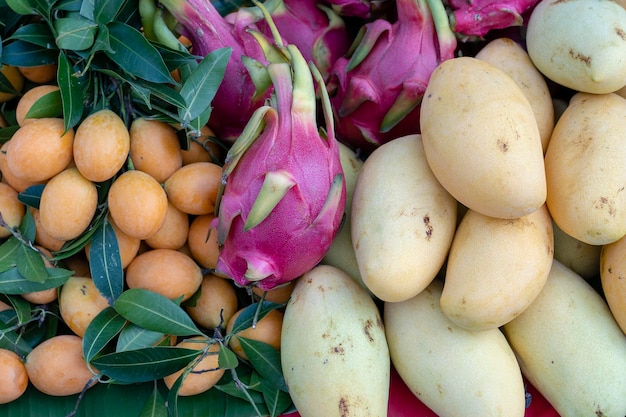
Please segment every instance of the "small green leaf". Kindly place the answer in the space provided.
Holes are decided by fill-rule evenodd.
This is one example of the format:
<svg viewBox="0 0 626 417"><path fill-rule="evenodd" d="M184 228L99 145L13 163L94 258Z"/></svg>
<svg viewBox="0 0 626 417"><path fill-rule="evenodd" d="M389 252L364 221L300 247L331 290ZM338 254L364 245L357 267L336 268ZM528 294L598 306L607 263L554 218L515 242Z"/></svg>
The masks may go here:
<svg viewBox="0 0 626 417"><path fill-rule="evenodd" d="M155 346L159 341L163 339L165 335L165 333L148 330L133 323L128 323L119 335L116 346L116 352L133 350Z"/></svg>
<svg viewBox="0 0 626 417"><path fill-rule="evenodd" d="M90 270L95 286L108 301L112 305L121 294L124 288L124 273L116 233L111 223L106 218L96 230L91 238L90 255Z"/></svg>
<svg viewBox="0 0 626 417"><path fill-rule="evenodd" d="M58 18L54 20L54 26L57 33L56 43L59 48L64 49L78 51L87 50L93 45L98 27L94 22L74 14L72 17L68 17Z"/></svg>
<svg viewBox="0 0 626 417"><path fill-rule="evenodd" d="M3 47L2 52L2 63L15 66L34 66L46 64L56 61L59 51L54 43L47 48L39 46L22 40L16 40Z"/></svg>
<svg viewBox="0 0 626 417"><path fill-rule="evenodd" d="M221 368L228 369L234 369L239 365L239 361L236 354L223 343L220 342L221 345L218 356L218 363Z"/></svg>
<svg viewBox="0 0 626 417"><path fill-rule="evenodd" d="M36 224L33 216L30 210L26 210L19 227L21 235L30 242L32 242L35 240L36 232Z"/></svg>
<svg viewBox="0 0 626 417"><path fill-rule="evenodd" d="M31 317L31 307L30 303L20 296L11 296L7 295L6 298L8 302L12 307L16 315L17 323L21 325L25 324Z"/></svg>
<svg viewBox="0 0 626 417"><path fill-rule="evenodd" d="M47 16L49 12L49 7L45 7L46 2L35 0L6 0L6 4L15 12L22 15L36 14L40 14L42 16Z"/></svg>
<svg viewBox="0 0 626 417"><path fill-rule="evenodd" d="M221 48L209 53L190 74L189 78L185 80L181 89L180 93L187 105L185 108L179 109L179 115L183 121L189 122L207 111L223 79L226 67L232 52L232 48Z"/></svg>
<svg viewBox="0 0 626 417"><path fill-rule="evenodd" d="M151 381L162 378L183 368L198 356L198 350L175 347L156 346L137 350L112 353L100 356L92 360L91 364L103 374L120 383L134 383Z"/></svg>
<svg viewBox="0 0 626 417"><path fill-rule="evenodd" d="M267 301L265 301L259 306L258 302L249 305L242 311L236 319L230 334L236 334L248 328L252 327L256 316L257 321L261 319L272 310L279 308L283 305Z"/></svg>
<svg viewBox="0 0 626 417"><path fill-rule="evenodd" d="M25 245L20 245L17 254L17 271L26 279L33 282L44 283L48 277L47 270L43 258L39 252Z"/></svg>
<svg viewBox="0 0 626 417"><path fill-rule="evenodd" d="M33 208L38 209L40 200L45 184L38 184L36 185L32 185L22 192L19 193L18 196L19 201L28 206Z"/></svg>
<svg viewBox="0 0 626 417"><path fill-rule="evenodd" d="M255 340L237 336L245 353L248 357L254 368L262 377L274 386L283 391L287 392L287 387L282 373L280 352L269 344Z"/></svg>
<svg viewBox="0 0 626 417"><path fill-rule="evenodd" d="M110 35L110 43L111 47L114 52L105 52L108 58L117 64L124 71L137 77L150 81L158 83L176 83L158 52L138 30L128 25L115 21L108 24Z"/></svg>
<svg viewBox="0 0 626 417"><path fill-rule="evenodd" d="M124 318L120 315L111 307L107 307L93 318L87 328L83 337L83 355L87 363L103 350L107 345L122 329L127 322Z"/></svg>
<svg viewBox="0 0 626 417"><path fill-rule="evenodd" d="M7 294L23 294L31 292L40 291L59 287L64 284L67 280L72 275L72 271L59 268L47 268L48 273L48 277L45 281L40 283L26 279L18 272L17 268L13 268L0 273L0 293Z"/></svg>
<svg viewBox="0 0 626 417"><path fill-rule="evenodd" d="M202 334L188 315L182 308L173 301L153 291L137 288L133 288L125 291L118 297L114 304L115 309L128 320L149 330L157 331L166 334L181 336L197 334Z"/></svg>
<svg viewBox="0 0 626 417"><path fill-rule="evenodd" d="M60 91L56 90L48 93L36 100L25 115L25 119L35 118L58 117L62 116L62 104Z"/></svg>
<svg viewBox="0 0 626 417"><path fill-rule="evenodd" d="M5 73L0 72L0 92L5 93L16 95L20 93L13 85L10 81L4 74Z"/></svg>
<svg viewBox="0 0 626 417"><path fill-rule="evenodd" d="M152 392L145 402L141 412L138 417L168 417L168 411L163 397L155 384L154 388Z"/></svg>
<svg viewBox="0 0 626 417"><path fill-rule="evenodd" d="M18 39L44 48L50 48L50 46L55 44L54 38L51 33L49 26L43 23L30 23L19 27L9 38L10 40L14 40Z"/></svg>
<svg viewBox="0 0 626 417"><path fill-rule="evenodd" d="M0 273L8 270L17 266L17 255L18 249L22 244L18 239L12 236L0 245Z"/></svg>
<svg viewBox="0 0 626 417"><path fill-rule="evenodd" d="M269 416L272 417L277 417L287 410L292 404L292 400L288 393L283 390L277 388L276 386L264 379L261 379L261 389L265 403L268 408Z"/></svg>
<svg viewBox="0 0 626 417"><path fill-rule="evenodd" d="M77 125L80 121L83 114L83 91L78 78L74 75L74 71L71 63L65 52L61 52L58 57L58 84L60 88L63 107L65 129L67 130Z"/></svg>
<svg viewBox="0 0 626 417"><path fill-rule="evenodd" d="M126 0L108 0L104 1L94 1L93 20L100 24L107 24L116 18L126 2Z"/></svg>

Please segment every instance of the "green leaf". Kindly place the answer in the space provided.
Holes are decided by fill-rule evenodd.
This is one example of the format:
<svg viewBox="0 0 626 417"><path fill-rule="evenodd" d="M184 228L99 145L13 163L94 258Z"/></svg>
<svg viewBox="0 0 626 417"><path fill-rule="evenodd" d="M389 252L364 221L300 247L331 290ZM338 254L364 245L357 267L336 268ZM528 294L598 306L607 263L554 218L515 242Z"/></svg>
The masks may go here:
<svg viewBox="0 0 626 417"><path fill-rule="evenodd" d="M0 245L0 273L8 270L17 266L17 255L18 249L22 244L18 239L12 236Z"/></svg>
<svg viewBox="0 0 626 417"><path fill-rule="evenodd" d="M54 26L57 33L56 43L59 48L64 49L77 51L86 50L92 46L94 42L98 26L94 22L74 14L72 17L58 18L54 20Z"/></svg>
<svg viewBox="0 0 626 417"><path fill-rule="evenodd" d="M133 323L128 323L124 329L123 329L118 338L116 348L115 350L119 352L121 351L134 350L154 346L165 337L165 333L149 330L148 330Z"/></svg>
<svg viewBox="0 0 626 417"><path fill-rule="evenodd" d="M92 360L91 364L103 374L120 383L128 383L145 382L162 378L183 368L199 354L199 350L175 347L163 346L157 346L137 350L112 353L100 356Z"/></svg>
<svg viewBox="0 0 626 417"><path fill-rule="evenodd" d="M43 258L39 252L25 245L20 245L17 254L17 271L26 279L33 282L44 283L48 277L47 270Z"/></svg>
<svg viewBox="0 0 626 417"><path fill-rule="evenodd" d="M261 383L261 387L266 406L268 407L269 417L277 417L288 409L292 404L292 400L288 393L279 389L271 383L262 378Z"/></svg>
<svg viewBox="0 0 626 417"><path fill-rule="evenodd" d="M18 39L44 48L49 48L56 43L48 25L44 23L30 23L17 28L16 31L7 39L14 40Z"/></svg>
<svg viewBox="0 0 626 417"><path fill-rule="evenodd" d="M49 275L45 282L38 283L40 282L31 281L25 278L18 272L17 268L13 268L0 273L0 293L7 294L23 294L31 292L40 291L59 287L65 283L72 274L72 271L59 268L47 268L48 274Z"/></svg>
<svg viewBox="0 0 626 417"><path fill-rule="evenodd" d="M282 373L280 352L269 344L255 340L237 336L244 351L248 357L255 370L266 380L274 386L283 391L287 392L287 387Z"/></svg>
<svg viewBox="0 0 626 417"><path fill-rule="evenodd" d="M16 95L20 93L20 91L18 91L4 74L4 73L0 72L0 92Z"/></svg>
<svg viewBox="0 0 626 417"><path fill-rule="evenodd" d="M96 230L91 238L90 255L90 271L96 287L103 296L108 300L109 304L113 304L118 297L122 294L124 287L124 275L118 243L115 231L111 223L106 218Z"/></svg>
<svg viewBox="0 0 626 417"><path fill-rule="evenodd" d="M236 334L248 328L252 327L256 316L257 321L261 319L272 310L279 308L283 305L267 301L264 301L260 306L258 302L249 305L242 311L236 319L230 334Z"/></svg>
<svg viewBox="0 0 626 417"><path fill-rule="evenodd" d="M149 330L157 331L166 334L181 336L197 334L202 334L188 315L182 308L173 301L153 291L137 288L133 288L125 291L119 296L114 305L115 309L128 320Z"/></svg>
<svg viewBox="0 0 626 417"><path fill-rule="evenodd" d="M160 393L155 383L154 388L152 392L145 402L140 414L139 413L139 417L168 417L168 411L163 397Z"/></svg>
<svg viewBox="0 0 626 417"><path fill-rule="evenodd" d="M121 69L130 74L148 81L159 83L176 83L158 52L138 30L126 24L114 21L108 24L110 35L110 41L111 47L114 52L105 52L107 57L117 64Z"/></svg>
<svg viewBox="0 0 626 417"><path fill-rule="evenodd" d="M52 3L45 0L6 0L6 4L15 12L22 15L38 14L44 17L49 16Z"/></svg>
<svg viewBox="0 0 626 417"><path fill-rule="evenodd" d="M2 54L2 63L15 66L34 66L46 64L56 61L59 51L55 45L51 45L48 48L39 46L22 40L16 40L3 47Z"/></svg>
<svg viewBox="0 0 626 417"><path fill-rule="evenodd" d="M17 320L17 324L24 325L31 317L31 308L30 303L23 298L19 296L7 296L6 298L13 309L16 315Z"/></svg>
<svg viewBox="0 0 626 417"><path fill-rule="evenodd" d="M225 343L220 342L221 345L218 356L218 363L221 368L228 369L234 369L239 365L239 361L236 354L224 344Z"/></svg>
<svg viewBox="0 0 626 417"><path fill-rule="evenodd" d="M42 118L51 117L53 118L62 116L62 104L60 91L56 90L48 93L36 100L25 115L25 119L36 118Z"/></svg>
<svg viewBox="0 0 626 417"><path fill-rule="evenodd" d="M121 330L127 322L124 318L120 315L111 307L107 307L93 318L87 328L83 337L83 354L86 361L89 362L106 347Z"/></svg>
<svg viewBox="0 0 626 417"><path fill-rule="evenodd" d="M105 25L114 20L126 2L126 0L101 0L94 2L93 18L97 23Z"/></svg>
<svg viewBox="0 0 626 417"><path fill-rule="evenodd" d="M58 84L60 88L63 107L65 129L68 130L79 124L83 114L83 104L84 98L83 91L78 78L74 75L74 71L71 63L65 52L61 52L58 57Z"/></svg>
<svg viewBox="0 0 626 417"><path fill-rule="evenodd" d="M184 81L180 93L188 106L179 109L179 115L183 121L189 122L205 112L209 108L214 97L223 79L227 63L232 52L232 48L221 48L209 53L190 74L189 78Z"/></svg>
<svg viewBox="0 0 626 417"><path fill-rule="evenodd" d="M36 224L33 216L30 210L26 210L19 227L21 235L30 242L32 242L35 240L36 232Z"/></svg>
<svg viewBox="0 0 626 417"><path fill-rule="evenodd" d="M22 192L19 193L18 196L19 201L28 206L37 209L39 208L39 204L42 192L45 187L45 184L38 184L36 185L32 185Z"/></svg>

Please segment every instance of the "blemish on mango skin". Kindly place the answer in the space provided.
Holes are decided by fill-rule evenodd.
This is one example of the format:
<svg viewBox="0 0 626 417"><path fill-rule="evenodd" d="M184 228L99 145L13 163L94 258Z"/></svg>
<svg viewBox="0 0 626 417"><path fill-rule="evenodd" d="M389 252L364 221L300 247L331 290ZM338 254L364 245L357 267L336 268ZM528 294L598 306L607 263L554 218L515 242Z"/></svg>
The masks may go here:
<svg viewBox="0 0 626 417"><path fill-rule="evenodd" d="M341 397L338 404L339 412L341 417L346 417L350 416L350 410L347 399L345 397Z"/></svg>

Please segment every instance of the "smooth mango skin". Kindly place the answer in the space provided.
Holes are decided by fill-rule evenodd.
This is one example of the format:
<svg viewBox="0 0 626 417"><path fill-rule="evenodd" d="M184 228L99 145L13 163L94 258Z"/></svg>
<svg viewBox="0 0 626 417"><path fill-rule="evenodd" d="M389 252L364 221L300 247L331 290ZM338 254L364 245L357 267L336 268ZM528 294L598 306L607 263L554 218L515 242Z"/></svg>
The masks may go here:
<svg viewBox="0 0 626 417"><path fill-rule="evenodd" d="M602 288L608 305L613 315L623 332L626 333L626 236L615 242L601 248L600 263L600 276Z"/></svg>
<svg viewBox="0 0 626 417"><path fill-rule="evenodd" d="M559 119L552 134L545 157L545 167L547 182L547 204L553 219L564 232L580 241L593 245L602 245L614 242L626 234L626 148L624 141L626 134L626 100L616 94L597 94L577 93L571 98L568 106Z"/></svg>
<svg viewBox="0 0 626 417"><path fill-rule="evenodd" d="M544 204L546 196L546 186L542 144L536 119L529 101L513 79L502 70L487 62L471 57L460 57L443 61L432 73L421 104L420 125L426 157L434 175L450 194L467 207L485 215L501 218L516 218L531 213Z"/></svg>
<svg viewBox="0 0 626 417"><path fill-rule="evenodd" d="M457 202L435 178L425 158L421 135L408 135L386 143L375 150L366 160L359 174L354 191L352 205L352 240L362 280L372 293L381 300L397 302L406 300L423 290L435 277L444 263L452 241L456 224Z"/></svg>
<svg viewBox="0 0 626 417"><path fill-rule="evenodd" d="M514 80L531 104L539 129L543 150L545 153L554 125L554 108L550 92L544 77L534 65L525 49L520 44L509 38L502 38L493 39L483 47L474 57L487 62L502 70Z"/></svg>
<svg viewBox="0 0 626 417"><path fill-rule="evenodd" d="M392 363L406 384L417 397L440 417L476 416L487 417L523 417L525 412L525 393L522 375L514 354L500 330L470 331L457 326L446 317L441 310L439 303L443 284L436 279L420 294L404 302L384 304L384 322Z"/></svg>
<svg viewBox="0 0 626 417"><path fill-rule="evenodd" d="M535 65L546 77L559 84L576 91L598 94L611 93L623 87L626 83L626 10L615 1L579 0L541 0L534 8L528 21L526 33L526 43L529 55Z"/></svg>
<svg viewBox="0 0 626 417"><path fill-rule="evenodd" d="M584 279L555 260L547 281L540 294L524 313L503 326L503 330L519 361L522 371L527 378L555 408L561 417L597 416L602 417L622 417L626 415L626 337L617 324L604 300Z"/></svg>
<svg viewBox="0 0 626 417"><path fill-rule="evenodd" d="M554 246L552 222L546 206L544 205L533 213L516 219L503 219L486 216L469 209L458 227L453 241L447 262L444 287L440 302L442 310L454 324L469 330L483 330L497 328L521 314L539 294L545 283L551 268L554 251Z"/></svg>
<svg viewBox="0 0 626 417"><path fill-rule="evenodd" d="M295 406L302 417L345 417L349 416L370 417L386 417L390 379L390 359L381 316L376 305L365 289L340 269L327 265L318 265L298 279L285 311L281 336L281 364L286 383Z"/></svg>

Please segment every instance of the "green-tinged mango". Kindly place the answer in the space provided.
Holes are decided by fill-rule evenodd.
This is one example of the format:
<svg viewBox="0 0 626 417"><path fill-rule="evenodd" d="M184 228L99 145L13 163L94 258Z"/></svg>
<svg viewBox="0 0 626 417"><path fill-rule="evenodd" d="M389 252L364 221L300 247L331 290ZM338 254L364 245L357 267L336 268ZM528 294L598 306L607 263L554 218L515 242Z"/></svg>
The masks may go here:
<svg viewBox="0 0 626 417"><path fill-rule="evenodd" d="M417 397L440 417L476 416L487 417L523 417L525 413L525 390L521 372L514 354L501 331L497 328L483 331L470 331L456 325L442 312L439 301L442 293L442 283L436 279L423 292L408 300L397 303L384 303L384 319L387 339L392 363L406 384Z"/></svg>
<svg viewBox="0 0 626 417"><path fill-rule="evenodd" d="M382 321L378 308L366 290L340 269L329 265L319 265L298 279L285 311L281 337L281 355L282 369L288 389L295 406L302 417L387 417L390 374L390 359Z"/></svg>
<svg viewBox="0 0 626 417"><path fill-rule="evenodd" d="M456 225L457 202L435 178L426 160L421 135L408 135L386 143L375 150L366 160L359 174L354 191L352 205L352 239L362 280L376 297L383 301L398 302L411 298L427 287L441 269L450 248Z"/></svg>
<svg viewBox="0 0 626 417"><path fill-rule="evenodd" d="M524 313L502 327L518 359L523 373L528 379L554 407L561 417L622 417L626 415L626 336L619 327L602 297L579 275L555 260L546 283L540 294Z"/></svg>

